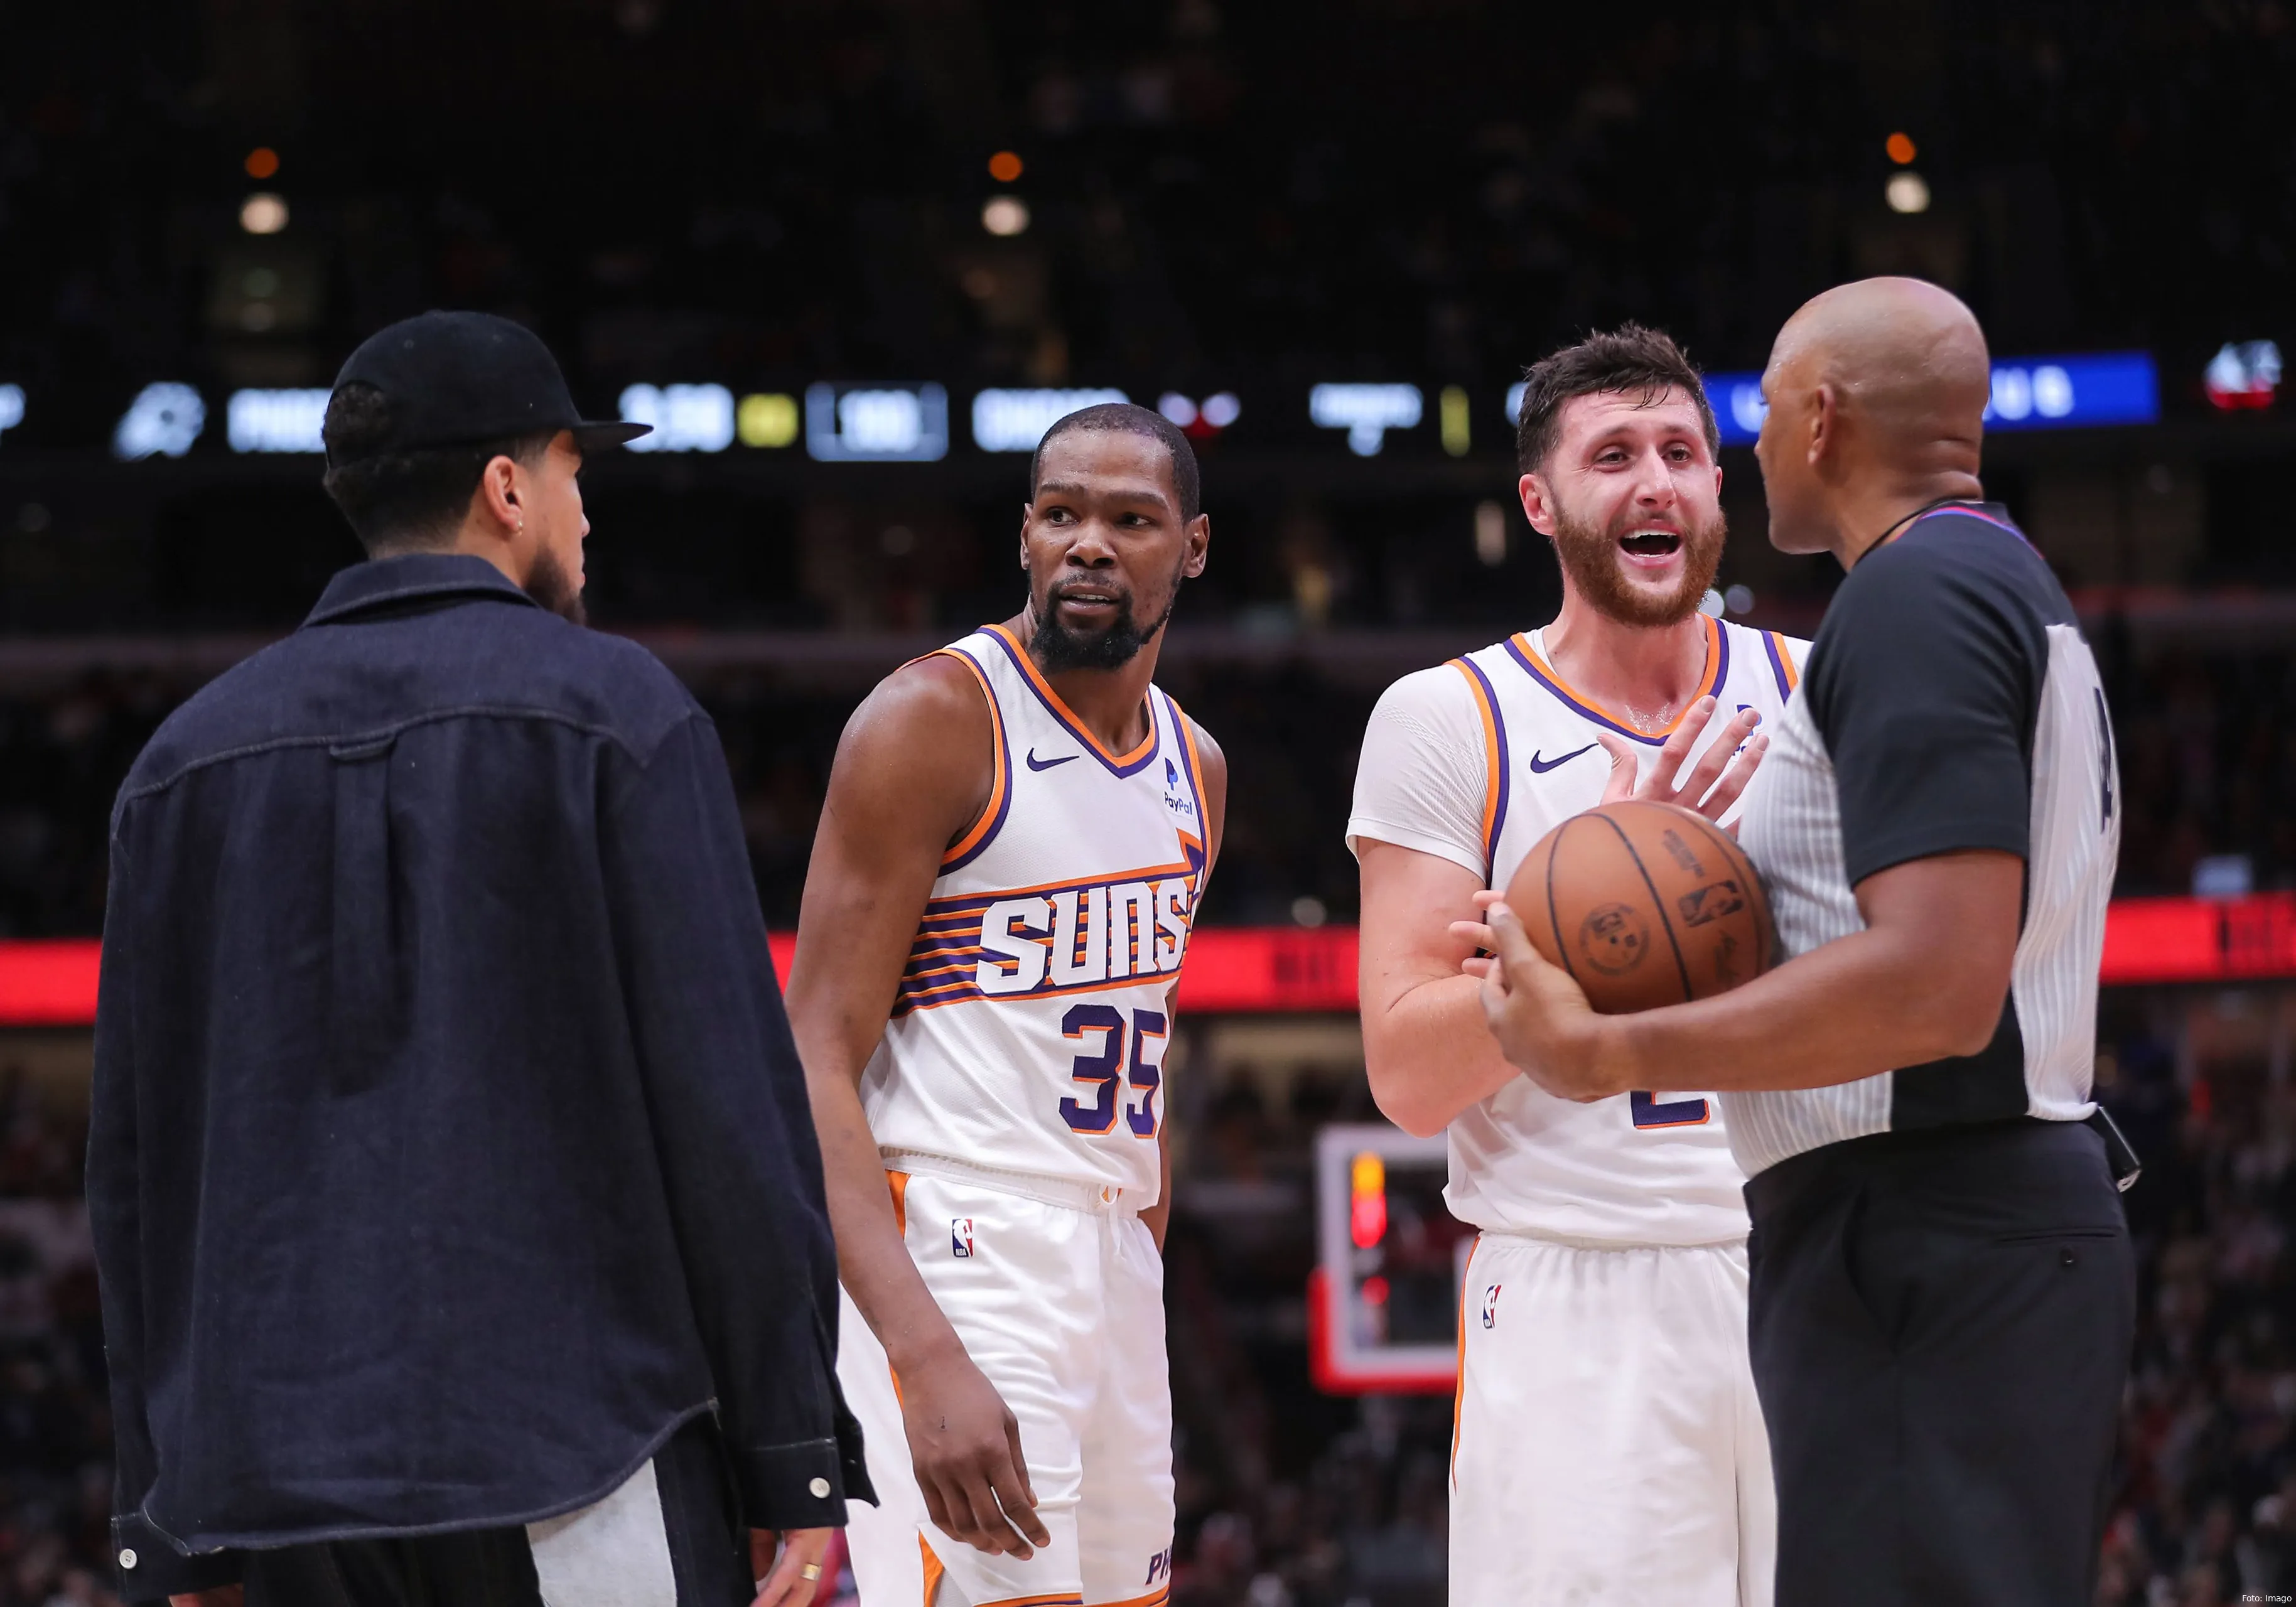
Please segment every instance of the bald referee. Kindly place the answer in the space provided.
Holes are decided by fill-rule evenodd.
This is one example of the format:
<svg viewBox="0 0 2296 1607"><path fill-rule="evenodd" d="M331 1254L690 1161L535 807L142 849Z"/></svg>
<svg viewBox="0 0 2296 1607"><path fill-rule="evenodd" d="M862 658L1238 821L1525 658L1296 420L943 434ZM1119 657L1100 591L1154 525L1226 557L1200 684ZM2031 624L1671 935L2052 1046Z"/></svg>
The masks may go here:
<svg viewBox="0 0 2296 1607"><path fill-rule="evenodd" d="M1800 309L1779 334L1763 382L1771 410L1758 443L1775 546L1791 553L1832 552L1848 570L1745 805L1742 840L1770 888L1787 963L1722 996L1635 1016L1595 1017L1567 974L1537 956L1510 911L1495 907L1487 1012L1508 1058L1552 1092L1580 1099L1688 1082L1720 1090L1752 1218L1750 1341L1779 1484L1778 1607L2082 1607L2093 1595L2118 1401L2133 1338L2133 1263L2115 1181L2128 1167L2090 1099L2097 972L2118 842L2117 782L2104 695L2063 591L1977 476L1990 366L1980 329L1958 299L1916 280L1875 279L1829 291Z"/></svg>

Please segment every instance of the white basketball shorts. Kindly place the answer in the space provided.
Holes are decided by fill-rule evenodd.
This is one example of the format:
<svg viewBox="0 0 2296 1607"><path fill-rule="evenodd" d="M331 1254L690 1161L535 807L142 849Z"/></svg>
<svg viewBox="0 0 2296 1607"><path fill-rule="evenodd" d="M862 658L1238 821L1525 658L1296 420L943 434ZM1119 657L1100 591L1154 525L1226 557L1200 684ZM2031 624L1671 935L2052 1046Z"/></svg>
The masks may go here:
<svg viewBox="0 0 2296 1607"><path fill-rule="evenodd" d="M1775 1505L1767 1438L1747 1356L1747 1257L1742 1242L1685 1248L1587 1248L1487 1232L1478 1240L1466 1269L1450 1514L1450 1607L1770 1607L1775 1553Z"/></svg>
<svg viewBox="0 0 2296 1607"><path fill-rule="evenodd" d="M894 1378L883 1350L848 1296L841 1300L839 1374L849 1402L864 1426L868 1467L882 1505L851 1505L848 1538L861 1607L1160 1607L1168 1596L1175 1521L1171 1418L1160 1255L1147 1228L1111 1189L997 1173L989 1182L955 1163L898 1156L890 1163L936 1168L890 1174L907 1250L972 1358L1015 1415L1039 1516L1053 1541L1027 1561L983 1554L932 1526L913 1474Z"/></svg>

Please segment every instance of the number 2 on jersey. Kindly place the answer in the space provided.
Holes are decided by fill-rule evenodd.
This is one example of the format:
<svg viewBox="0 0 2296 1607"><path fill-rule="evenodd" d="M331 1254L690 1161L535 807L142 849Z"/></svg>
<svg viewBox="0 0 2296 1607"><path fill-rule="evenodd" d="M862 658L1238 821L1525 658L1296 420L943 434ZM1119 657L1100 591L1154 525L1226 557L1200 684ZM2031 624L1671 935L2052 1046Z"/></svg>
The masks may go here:
<svg viewBox="0 0 2296 1607"><path fill-rule="evenodd" d="M1705 1124L1710 1119L1709 1101L1702 1098L1659 1103L1652 1092L1634 1091L1630 1097L1630 1109L1633 1124L1637 1128L1648 1129Z"/></svg>
<svg viewBox="0 0 2296 1607"><path fill-rule="evenodd" d="M1151 1139L1157 1136L1159 1118L1154 1102L1160 1085L1161 1048L1168 1035L1168 1019L1162 1013L1138 1009L1131 1013L1129 1064L1126 1062L1127 1022L1123 1011L1104 1004L1078 1004L1068 1011L1061 1022L1064 1037L1081 1040L1088 1032L1102 1034L1097 1052L1076 1055L1071 1074L1076 1082L1097 1086L1096 1098L1088 1105L1071 1096L1060 1101L1060 1113L1073 1131L1093 1135L1107 1134L1115 1127L1120 1102L1125 1122L1136 1136ZM1119 1088L1128 1078L1138 1103L1120 1101ZM1152 1042L1156 1059L1147 1058Z"/></svg>

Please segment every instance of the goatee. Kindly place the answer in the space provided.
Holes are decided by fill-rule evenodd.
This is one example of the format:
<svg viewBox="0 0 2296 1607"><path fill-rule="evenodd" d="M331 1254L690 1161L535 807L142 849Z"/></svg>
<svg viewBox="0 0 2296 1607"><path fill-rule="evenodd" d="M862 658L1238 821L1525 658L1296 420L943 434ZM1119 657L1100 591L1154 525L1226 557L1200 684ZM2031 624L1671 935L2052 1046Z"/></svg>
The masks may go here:
<svg viewBox="0 0 2296 1607"><path fill-rule="evenodd" d="M546 547L538 553L522 589L534 603L577 626L586 625L586 614L581 591L574 583L565 566Z"/></svg>
<svg viewBox="0 0 2296 1607"><path fill-rule="evenodd" d="M1553 539L1561 565L1573 586L1603 615L1639 628L1676 626L1695 612L1718 572L1726 537L1726 522L1718 509L1710 526L1687 529L1682 534L1683 569L1679 584L1670 592L1655 594L1630 584L1621 571L1617 533L1560 514Z"/></svg>
<svg viewBox="0 0 2296 1607"><path fill-rule="evenodd" d="M1111 670L1129 662L1166 624L1177 602L1177 585L1159 617L1144 626L1134 618L1129 593L1119 598L1118 618L1104 629L1093 634L1071 631L1058 622L1057 594L1048 597L1037 615L1037 623L1029 644L1030 655L1046 675L1080 668Z"/></svg>

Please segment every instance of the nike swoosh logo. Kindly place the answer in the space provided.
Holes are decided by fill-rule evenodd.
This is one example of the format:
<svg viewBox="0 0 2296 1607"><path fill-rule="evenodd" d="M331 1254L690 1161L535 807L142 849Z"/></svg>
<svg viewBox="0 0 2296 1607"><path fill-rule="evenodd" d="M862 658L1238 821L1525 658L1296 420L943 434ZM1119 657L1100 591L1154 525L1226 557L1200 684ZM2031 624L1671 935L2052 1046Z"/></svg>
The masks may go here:
<svg viewBox="0 0 2296 1607"><path fill-rule="evenodd" d="M1552 759L1543 760L1536 750L1529 761L1529 769L1535 774L1546 774L1589 751L1598 744L1591 742L1580 749Z"/></svg>
<svg viewBox="0 0 2296 1607"><path fill-rule="evenodd" d="M1040 761L1031 749L1026 756L1026 763L1032 771L1043 771L1073 760L1080 756L1074 753Z"/></svg>

